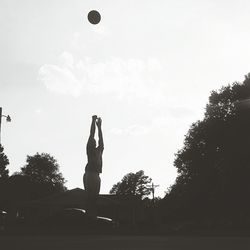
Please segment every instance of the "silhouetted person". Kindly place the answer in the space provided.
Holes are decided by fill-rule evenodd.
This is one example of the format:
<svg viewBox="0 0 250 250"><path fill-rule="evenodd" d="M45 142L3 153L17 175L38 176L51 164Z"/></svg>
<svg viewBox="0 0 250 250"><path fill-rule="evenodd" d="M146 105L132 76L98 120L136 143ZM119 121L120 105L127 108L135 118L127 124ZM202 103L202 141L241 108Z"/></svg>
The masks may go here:
<svg viewBox="0 0 250 250"><path fill-rule="evenodd" d="M104 146L101 126L102 122L101 118L97 118L96 114L92 117L92 121L90 131L90 135L87 144L87 154L88 162L85 168L85 173L83 179L85 189L87 193L87 214L91 217L96 217L96 200L98 196L100 190L100 186L101 182L99 174L102 173L102 157ZM98 129L98 135L99 139L98 143L98 147L96 146L96 142L94 138L95 135L96 125Z"/></svg>

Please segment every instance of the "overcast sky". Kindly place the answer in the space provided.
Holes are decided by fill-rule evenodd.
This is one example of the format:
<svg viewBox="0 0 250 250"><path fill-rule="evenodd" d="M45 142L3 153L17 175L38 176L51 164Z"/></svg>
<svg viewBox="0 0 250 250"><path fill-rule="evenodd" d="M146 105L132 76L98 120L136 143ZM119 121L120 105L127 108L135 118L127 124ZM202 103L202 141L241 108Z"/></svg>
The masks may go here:
<svg viewBox="0 0 250 250"><path fill-rule="evenodd" d="M156 190L156 196L163 196L168 187L173 184L176 177L176 171L173 165L174 155L182 146L184 137L192 122L202 118L210 91L235 81L242 81L250 69L250 2L246 0L156 0L80 0L21 0L0 0L1 37L0 42L0 104L3 108L3 113L12 117L12 123L2 122L2 143L10 161L10 173L17 171L25 164L26 156L44 152L49 153L57 159L62 173L67 180L67 188L83 187L82 178L86 162L86 154L85 150L92 114L103 117L103 129L105 145L101 193L107 193L125 174L143 169L160 187ZM87 14L92 8L101 12L102 20L98 25L91 25L87 20Z"/></svg>

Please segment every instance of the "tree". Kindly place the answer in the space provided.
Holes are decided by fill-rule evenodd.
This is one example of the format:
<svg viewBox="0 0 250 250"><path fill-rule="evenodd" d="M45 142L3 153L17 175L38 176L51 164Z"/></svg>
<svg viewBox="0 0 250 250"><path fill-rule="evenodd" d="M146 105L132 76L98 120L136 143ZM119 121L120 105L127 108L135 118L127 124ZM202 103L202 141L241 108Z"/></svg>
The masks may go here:
<svg viewBox="0 0 250 250"><path fill-rule="evenodd" d="M66 181L65 180L62 175L59 171L59 166L55 158L46 153L42 153L42 154L37 153L33 156L29 156L28 154L26 161L26 165L25 166L21 168L21 170L20 174L29 177L30 181L34 183L41 184L53 187L55 190L62 191L66 189L64 185Z"/></svg>
<svg viewBox="0 0 250 250"><path fill-rule="evenodd" d="M178 176L175 183L171 188L169 193L165 196L169 205L169 209L184 216L209 217L223 216L229 218L240 215L243 219L250 207L250 203L247 198L250 194L250 184L249 180L250 172L250 99L250 75L247 75L243 83L234 83L211 93L205 112L204 119L193 124L185 137L183 148L177 152L174 164L178 172Z"/></svg>
<svg viewBox="0 0 250 250"><path fill-rule="evenodd" d="M7 170L6 167L9 163L8 157L5 155L3 151L4 151L4 149L2 145L0 143L0 179L4 179L8 178L9 170L8 172L8 168Z"/></svg>
<svg viewBox="0 0 250 250"><path fill-rule="evenodd" d="M2 145L0 143L0 210L3 209L5 209L6 201L6 195L5 195L7 188L8 176L9 178L9 172L6 168L9 163L8 157L4 154L4 149Z"/></svg>
<svg viewBox="0 0 250 250"><path fill-rule="evenodd" d="M146 186L151 182L151 178L145 175L143 170L141 170L135 173L129 173L124 176L121 181L114 185L110 191L110 194L123 195L131 195L139 197L141 199L151 193L151 187Z"/></svg>

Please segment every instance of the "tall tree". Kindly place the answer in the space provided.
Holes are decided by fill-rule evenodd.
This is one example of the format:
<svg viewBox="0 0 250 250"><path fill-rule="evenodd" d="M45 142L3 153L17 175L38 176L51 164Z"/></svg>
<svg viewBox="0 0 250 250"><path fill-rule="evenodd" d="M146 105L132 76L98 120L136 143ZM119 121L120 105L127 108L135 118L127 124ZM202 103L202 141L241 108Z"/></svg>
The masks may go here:
<svg viewBox="0 0 250 250"><path fill-rule="evenodd" d="M36 153L35 155L31 156L28 155L26 160L26 164L25 166L21 168L21 175L27 176L32 182L37 183L44 184L48 184L52 186L58 190L65 190L65 186L64 185L66 181L65 180L62 175L63 174L59 172L59 166L55 158L46 153Z"/></svg>
<svg viewBox="0 0 250 250"><path fill-rule="evenodd" d="M4 154L4 149L2 145L0 143L0 179L4 179L8 178L9 174L9 170L7 169L6 168L9 163L8 157Z"/></svg>
<svg viewBox="0 0 250 250"><path fill-rule="evenodd" d="M178 172L178 176L175 183L166 197L169 202L169 207L173 207L176 212L177 207L187 215L202 216L214 215L218 214L229 217L241 214L244 218L250 208L250 203L247 198L250 194L250 184L249 180L250 172L250 88L250 75L247 75L245 81L241 83L236 82L211 93L206 109L204 119L193 124L185 137L183 148L176 155L174 164Z"/></svg>
<svg viewBox="0 0 250 250"><path fill-rule="evenodd" d="M148 186L149 182L150 184L152 179L145 175L143 170L141 170L135 173L129 173L124 176L121 181L114 185L110 191L110 194L123 195L131 195L136 196L142 199L144 197L150 194L151 192L151 187Z"/></svg>

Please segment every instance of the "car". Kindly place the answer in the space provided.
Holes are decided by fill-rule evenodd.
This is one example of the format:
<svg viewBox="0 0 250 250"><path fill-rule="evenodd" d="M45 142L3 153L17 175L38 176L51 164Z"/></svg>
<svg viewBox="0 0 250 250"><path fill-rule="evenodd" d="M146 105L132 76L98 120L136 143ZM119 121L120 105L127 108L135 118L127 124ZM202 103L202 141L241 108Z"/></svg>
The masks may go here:
<svg viewBox="0 0 250 250"><path fill-rule="evenodd" d="M7 212L3 210L0 210L0 231L1 231L5 230L6 224L6 222Z"/></svg>
<svg viewBox="0 0 250 250"><path fill-rule="evenodd" d="M65 208L57 211L50 216L45 219L42 223L44 225L55 227L72 228L79 228L86 229L97 228L95 229L104 228L113 228L115 224L113 220L110 218L106 217L98 216L94 219L87 216L86 212L84 209L74 208Z"/></svg>

